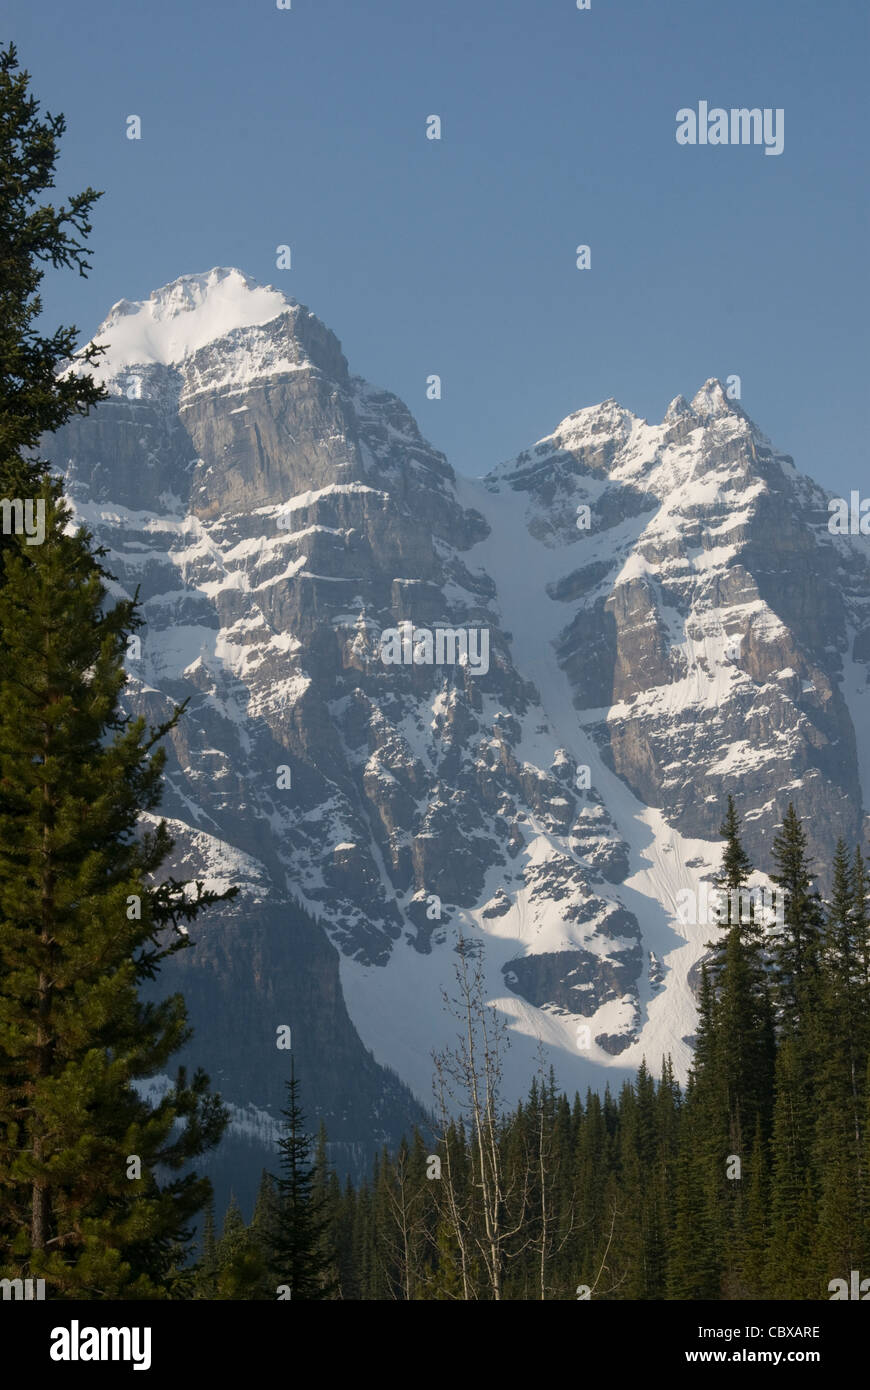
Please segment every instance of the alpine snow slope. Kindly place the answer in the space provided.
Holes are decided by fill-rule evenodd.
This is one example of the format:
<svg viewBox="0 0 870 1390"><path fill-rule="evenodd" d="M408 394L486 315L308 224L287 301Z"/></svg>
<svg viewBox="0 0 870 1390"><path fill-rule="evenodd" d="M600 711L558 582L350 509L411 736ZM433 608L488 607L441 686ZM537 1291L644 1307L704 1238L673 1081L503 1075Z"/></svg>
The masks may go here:
<svg viewBox="0 0 870 1390"><path fill-rule="evenodd" d="M734 793L756 865L767 870L771 835L790 799L807 819L817 861L828 864L837 835L861 841L870 797L870 539L828 532L828 495L774 448L715 380L651 425L610 400L568 416L551 434L479 480L459 479L398 399L350 374L336 337L303 306L231 269L179 278L142 302L120 301L96 333L109 400L46 442L77 516L106 548L119 593L139 593L145 624L129 656L128 706L155 721L184 699L190 703L172 738L164 808L176 838L176 871L242 892L192 929L197 946L168 963L160 988L184 991L196 1033L185 1060L205 1065L234 1110L237 1132L269 1140L288 1068L275 1031L288 1024L305 1094L347 1156L396 1137L431 1099L432 1051L453 1041L456 1026L441 997L451 987L459 931L484 968L488 995L509 1026L504 1098L524 1093L542 1054L568 1092L620 1079L669 1052L682 1076L690 1063L696 967L714 928L680 919L677 895L710 880L720 857L717 828L728 791ZM488 669L433 661L421 634L442 628L488 634ZM409 664L383 661L380 636L406 622L415 627Z"/></svg>

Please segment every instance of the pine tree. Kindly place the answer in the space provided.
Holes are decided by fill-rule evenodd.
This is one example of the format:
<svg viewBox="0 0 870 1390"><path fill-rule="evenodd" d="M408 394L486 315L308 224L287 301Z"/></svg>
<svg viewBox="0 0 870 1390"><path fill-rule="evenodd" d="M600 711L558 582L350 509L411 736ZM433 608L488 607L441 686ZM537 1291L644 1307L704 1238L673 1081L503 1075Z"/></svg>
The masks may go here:
<svg viewBox="0 0 870 1390"><path fill-rule="evenodd" d="M675 1252L669 1275L672 1298L719 1298L727 1232L730 1222L727 1205L732 1195L727 1188L726 1165L731 1148L731 1097L729 1093L727 1055L728 1037L719 1026L714 985L707 964L702 964L695 1049L681 1122L675 1198Z"/></svg>
<svg viewBox="0 0 870 1390"><path fill-rule="evenodd" d="M261 1276L253 1296L266 1300L275 1300L276 1290L281 1281L277 1276L272 1266L272 1252L278 1225L278 1209L279 1203L274 1180L269 1173L263 1170L261 1176L249 1231L250 1238L259 1255Z"/></svg>
<svg viewBox="0 0 870 1390"><path fill-rule="evenodd" d="M737 1272L734 1289L734 1297L762 1299L766 1290L766 1261L769 1238L768 1157L760 1123L756 1127L752 1148L743 1182L745 1197L739 1229L739 1244L732 1264Z"/></svg>
<svg viewBox="0 0 870 1390"><path fill-rule="evenodd" d="M739 911L735 913L731 894L745 890L753 870L753 865L742 844L740 837L740 822L733 796L728 794L726 813L718 831L725 841L720 868L717 878L717 887L729 895L728 909L729 913L728 920L729 924L740 919Z"/></svg>
<svg viewBox="0 0 870 1390"><path fill-rule="evenodd" d="M690 1113L687 1100L687 1110L681 1125L680 1151L676 1167L673 1228L668 1261L668 1297L677 1300L711 1300L720 1298L721 1280L722 1244L721 1233L716 1226L717 1207L711 1201L704 1182L704 1165L698 1161L699 1135L697 1118Z"/></svg>
<svg viewBox="0 0 870 1390"><path fill-rule="evenodd" d="M868 1057L868 1017L870 994L864 972L860 901L856 901L853 865L844 842L839 840L834 857L832 894L823 939L820 1033L822 1042L816 1090L817 1108L815 1163L819 1176L820 1198L817 1249L821 1274L830 1269L829 1278L861 1264L865 1251L865 1219L869 1194L864 1158L864 1081Z"/></svg>
<svg viewBox="0 0 870 1390"><path fill-rule="evenodd" d="M646 1241L646 1205L644 1159L644 1138L642 1134L635 1087L627 1080L623 1085L619 1100L619 1198L616 1205L623 1214L609 1252L610 1266L620 1277L620 1296L630 1300L643 1299L649 1295Z"/></svg>
<svg viewBox="0 0 870 1390"><path fill-rule="evenodd" d="M727 1108L729 1151L747 1158L746 1149L759 1122L765 1135L769 1130L772 1106L774 1049L773 1019L762 949L763 933L747 888L753 866L740 840L740 823L733 799L729 794L725 819L719 829L725 840L717 887L726 897L724 937L717 943L711 968L716 992L711 1025L716 1036L717 1069L722 1081Z"/></svg>
<svg viewBox="0 0 870 1390"><path fill-rule="evenodd" d="M804 1025L809 1025L818 998L819 976L819 960L823 923L822 903L816 889L807 851L806 833L791 802L784 816L782 826L774 840L772 853L777 872L770 875L784 897L783 910L784 923L773 947L774 971L780 1022L784 1031L793 1033Z"/></svg>
<svg viewBox="0 0 870 1390"><path fill-rule="evenodd" d="M275 1232L278 1204L274 1180L265 1169L262 1171L251 1224L265 1247L270 1245Z"/></svg>
<svg viewBox="0 0 870 1390"><path fill-rule="evenodd" d="M46 264L74 269L84 276L89 268L86 241L91 231L90 214L100 194L90 187L56 207L39 199L53 187L60 140L66 128L63 115L40 117L40 104L30 93L30 74L20 71L14 44L0 52L0 347L0 499L33 498L47 466L33 457L42 435L56 430L73 415L85 413L107 394L83 368L95 365L102 350L91 346L78 355L78 371L60 375L59 368L75 355L77 329L63 326L47 337L36 327L44 306L38 293ZM9 545L8 537L0 536L0 556Z"/></svg>
<svg viewBox="0 0 870 1390"><path fill-rule="evenodd" d="M291 1075L287 1085L287 1104L282 1113L287 1128L279 1141L281 1157L281 1174L275 1179L279 1200L272 1252L273 1265L280 1284L288 1287L290 1300L322 1300L333 1296L335 1289L331 1273L331 1261L324 1258L322 1247L327 1224L322 1202L314 1199L315 1166L311 1157L311 1140L305 1129L305 1118L299 1099L299 1085L291 1056Z"/></svg>
<svg viewBox="0 0 870 1390"><path fill-rule="evenodd" d="M375 1264L374 1244L372 1235L371 1194L367 1181L363 1181L360 1186L352 1212L354 1223L352 1233L353 1265L356 1275L357 1297L362 1300L368 1300L376 1296L373 1292L373 1271Z"/></svg>
<svg viewBox="0 0 870 1390"><path fill-rule="evenodd" d="M225 1216L221 1236L216 1248L216 1261L217 1269L215 1299L223 1301L253 1300L260 1298L264 1272L264 1258L255 1231L246 1227L236 1198L232 1196Z"/></svg>
<svg viewBox="0 0 870 1390"><path fill-rule="evenodd" d="M658 1140L656 1188L662 1211L663 1257L658 1286L657 1297L666 1297L670 1281L670 1265L676 1217L676 1188L680 1130L683 1117L683 1099L680 1087L676 1080L672 1058L668 1056L663 1059L656 1099L657 1118L656 1123Z"/></svg>
<svg viewBox="0 0 870 1390"><path fill-rule="evenodd" d="M666 1191L666 1163L659 1124L663 1111L653 1078L642 1059L636 1083L638 1126L638 1148L643 1176L644 1196L644 1241L645 1297L652 1299L664 1297L666 1277L666 1239L668 1216Z"/></svg>
<svg viewBox="0 0 870 1390"><path fill-rule="evenodd" d="M868 897L870 893L864 857L860 846L856 846L852 867L853 899L853 930L855 954L861 963L861 977L865 988L870 990L870 910L868 910Z"/></svg>
<svg viewBox="0 0 870 1390"><path fill-rule="evenodd" d="M771 1242L769 1252L769 1286L777 1297L819 1297L818 1272L814 1263L815 1234L818 1220L819 1175L815 1161L820 1078L826 1063L825 1010L822 969L823 911L807 851L806 833L791 803L771 849L776 871L771 876L783 898L783 920L772 947L779 1042L776 1065L774 1121L771 1144Z"/></svg>
<svg viewBox="0 0 870 1390"><path fill-rule="evenodd" d="M436 1269L428 1288L428 1298L444 1301L455 1301L463 1299L463 1285L457 1241L447 1222L440 1222L437 1228L435 1239L436 1249Z"/></svg>
<svg viewBox="0 0 870 1390"><path fill-rule="evenodd" d="M770 1240L767 1252L767 1296L786 1299L821 1296L811 1272L813 1264L812 1255L817 1220L812 1159L814 1128L810 1091L801 1068L799 1047L793 1038L786 1037L778 1049L776 1068L776 1097L771 1147L772 1163L770 1215Z"/></svg>
<svg viewBox="0 0 870 1390"><path fill-rule="evenodd" d="M217 1274L218 1270L214 1199L210 1195L205 1210L201 1247L201 1254L195 1270L193 1298L199 1301L215 1299L217 1291Z"/></svg>
<svg viewBox="0 0 870 1390"><path fill-rule="evenodd" d="M336 1253L338 1295L343 1300L359 1299L361 1295L360 1284L360 1272L354 1257L354 1234L356 1226L357 1196L350 1175L347 1175L344 1189L340 1193L336 1214L334 1233Z"/></svg>
<svg viewBox="0 0 870 1390"><path fill-rule="evenodd" d="M339 1296L340 1287L337 1248L337 1224L341 1195L337 1178L329 1163L327 1131L321 1119L315 1146L311 1192L314 1209L320 1211L322 1231L318 1249L330 1298Z"/></svg>
<svg viewBox="0 0 870 1390"><path fill-rule="evenodd" d="M223 1109L200 1072L188 1083L185 1073L154 1107L140 1099L133 1082L162 1071L189 1035L183 1000L177 995L156 1004L139 1001L139 985L154 978L164 958L190 944L183 927L218 896L175 881L153 882L172 847L165 824L137 835L139 817L159 804L164 755L156 746L176 717L147 734L143 720L126 720L118 711L127 634L139 623L132 602L107 606L105 586L84 533L65 534L69 513L59 500L59 487L45 482L46 540L33 548L14 536L0 593L0 620L5 648L0 681L0 1268L46 1280L55 1297L155 1297L165 1293L192 1220L207 1200L211 1185L193 1173L158 1182L157 1170L177 1172L218 1140L225 1122Z"/></svg>

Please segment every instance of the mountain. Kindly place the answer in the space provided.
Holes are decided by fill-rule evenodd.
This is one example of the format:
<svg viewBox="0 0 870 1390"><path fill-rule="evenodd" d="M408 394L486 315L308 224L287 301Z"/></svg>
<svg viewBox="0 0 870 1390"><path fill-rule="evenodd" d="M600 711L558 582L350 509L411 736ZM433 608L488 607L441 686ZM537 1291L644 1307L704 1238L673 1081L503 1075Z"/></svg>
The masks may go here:
<svg viewBox="0 0 870 1390"><path fill-rule="evenodd" d="M680 921L677 895L710 879L720 859L717 830L727 792L735 793L751 854L766 868L772 832L790 799L807 819L814 855L827 865L838 833L854 843L865 835L870 804L870 539L829 534L827 494L777 451L715 380L652 426L611 400L568 416L551 434L479 480L459 478L396 397L350 374L338 340L307 308L231 269L213 269L114 307L94 338L109 345L99 368L111 398L47 443L78 516L105 547L119 593L139 592L145 625L129 657L128 706L155 721L183 699L190 703L172 738L164 809L176 838L176 870L242 893L194 928L196 947L169 962L160 988L184 991L196 1033L185 1060L205 1065L233 1108L235 1141L269 1142L287 1069L275 1030L288 1024L311 1112L323 1116L343 1166L364 1164L374 1143L394 1141L431 1100L432 1051L453 1037L441 990L450 989L459 928L484 965L488 991L512 1030L504 1083L509 1097L526 1090L541 1047L568 1090L615 1082L668 1051L683 1074L691 1057L695 971L711 926Z"/></svg>

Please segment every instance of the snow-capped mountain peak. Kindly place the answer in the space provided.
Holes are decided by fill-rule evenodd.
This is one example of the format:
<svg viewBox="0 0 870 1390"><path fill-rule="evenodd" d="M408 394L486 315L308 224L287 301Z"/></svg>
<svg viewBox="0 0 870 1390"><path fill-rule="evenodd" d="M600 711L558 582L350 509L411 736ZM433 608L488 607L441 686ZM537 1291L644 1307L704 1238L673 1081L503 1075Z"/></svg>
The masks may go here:
<svg viewBox="0 0 870 1390"><path fill-rule="evenodd" d="M374 1066L385 1062L425 1101L431 1080L431 1051L453 1028L441 1009L459 927L484 964L488 995L512 1028L509 1086L524 1088L541 1041L569 1092L670 1053L681 1076L690 1062L697 964L711 935L708 921L678 915L683 894L700 901L721 854L718 830L725 796L737 795L747 849L761 870L769 867L771 835L790 801L806 821L812 855L829 864L837 835L858 842L870 802L870 543L828 534L823 491L795 471L714 377L652 424L611 399L583 408L482 480L458 479L399 399L350 375L337 338L306 308L230 269L175 280L142 303L117 303L96 337L109 342L110 399L54 435L51 446L78 514L106 548L119 585L142 602L141 654L130 662L129 706L155 724L184 698L191 702L171 741L166 794L180 870L244 888L232 910L209 923L191 956L197 1047L218 1061L223 1093L234 1104L274 1110L283 1096L280 1052L260 1044L275 1023L291 1023L295 1049L342 1140L382 1135L393 1083ZM384 661L381 636L407 624L419 634L412 660ZM473 675L458 657L458 635L487 641L488 669ZM451 632L454 660L435 641Z"/></svg>
<svg viewBox="0 0 870 1390"><path fill-rule="evenodd" d="M118 374L123 368L156 364L167 365L180 363L206 345L239 329L267 323L296 305L275 288L261 285L238 269L217 267L205 273L184 275L153 292L147 300L135 301L124 299L115 304L95 335L95 342L107 342L108 350L101 361L97 374L106 379Z"/></svg>
<svg viewBox="0 0 870 1390"><path fill-rule="evenodd" d="M709 378L692 399L690 407L692 411L699 420L705 421L732 413L742 414L733 401L729 399L721 382L716 378Z"/></svg>

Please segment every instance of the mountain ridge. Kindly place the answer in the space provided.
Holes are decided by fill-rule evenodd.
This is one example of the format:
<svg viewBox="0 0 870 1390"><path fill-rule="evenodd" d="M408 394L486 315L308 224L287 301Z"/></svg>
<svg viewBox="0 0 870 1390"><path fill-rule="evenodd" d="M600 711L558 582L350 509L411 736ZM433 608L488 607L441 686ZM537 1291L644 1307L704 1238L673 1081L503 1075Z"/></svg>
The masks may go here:
<svg viewBox="0 0 870 1390"><path fill-rule="evenodd" d="M204 926L198 952L166 982L191 994L200 1061L218 1046L229 1100L276 1114L278 1071L231 1063L213 1014L238 1010L240 1046L266 1049L258 1008L277 1026L281 1001L307 1018L298 1042L315 1089L332 1096L329 1123L347 1145L395 1135L401 1100L363 1055L392 1070L425 1103L433 1049L450 1036L441 1003L459 928L485 961L488 992L512 1030L508 1091L525 1089L540 1038L568 1090L618 1079L669 1051L685 1076L694 1028L693 976L710 927L677 922L676 895L715 873L722 802L737 789L750 850L767 867L771 832L789 799L807 817L814 851L824 864L838 831L852 841L865 835L870 778L866 665L870 652L870 551L862 538L829 535L824 491L777 451L714 377L652 426L612 400L571 413L548 434L478 480L459 477L398 398L350 374L338 339L304 306L288 301L266 322L238 322L274 306L242 272L221 268L174 282L114 320L131 326L153 300L176 326L172 340L126 335L119 355L103 359L111 397L87 419L70 422L50 446L77 514L108 549L121 592L141 587L142 660L129 662L128 704L154 717L190 697L167 767L166 812L177 830L179 867L245 888L231 925ZM384 665L377 655L382 632L407 621L421 629L488 629L490 669ZM359 1092L343 1122L326 1017L340 1030L348 1087ZM222 313L178 331L217 292ZM200 342L203 323L221 320L220 336ZM278 983L263 978L262 959L271 959Z"/></svg>

